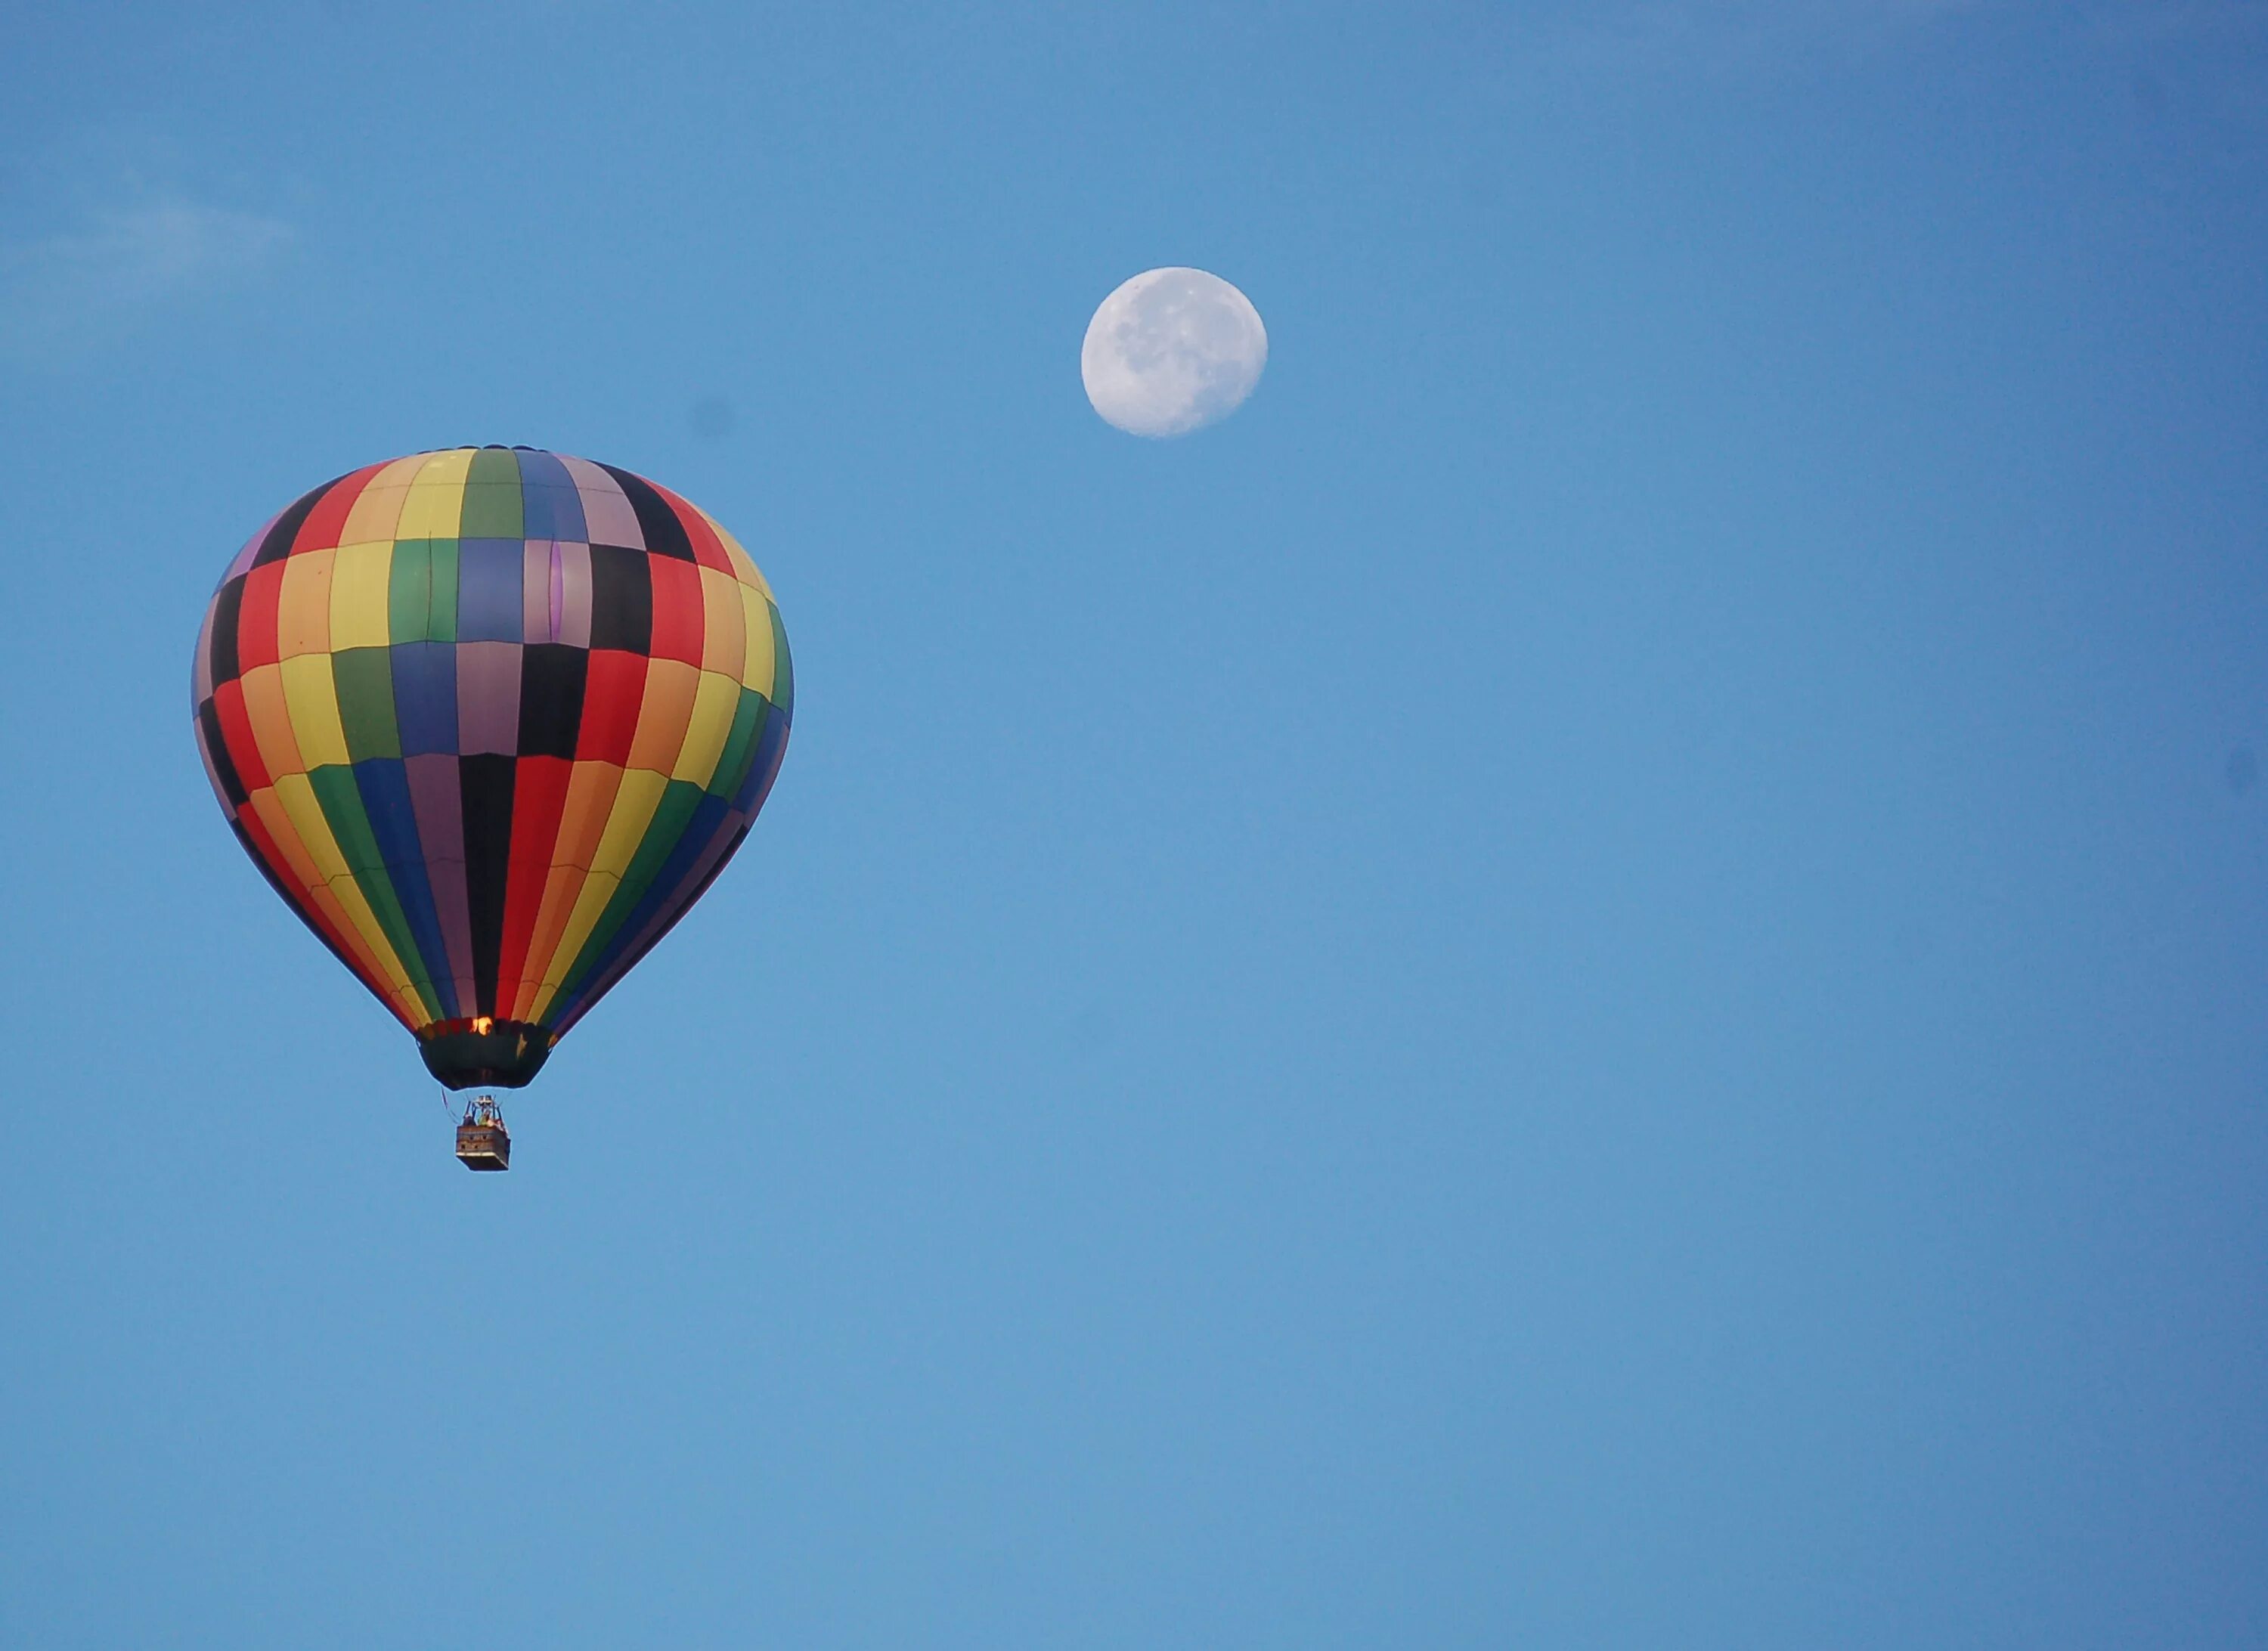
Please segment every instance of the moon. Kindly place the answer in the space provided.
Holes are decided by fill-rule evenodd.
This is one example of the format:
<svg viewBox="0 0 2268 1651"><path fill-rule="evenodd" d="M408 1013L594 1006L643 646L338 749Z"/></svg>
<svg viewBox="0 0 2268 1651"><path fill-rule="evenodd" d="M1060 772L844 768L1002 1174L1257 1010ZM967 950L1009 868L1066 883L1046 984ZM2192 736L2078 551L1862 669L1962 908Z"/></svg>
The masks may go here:
<svg viewBox="0 0 2268 1651"><path fill-rule="evenodd" d="M1256 308L1237 286L1194 267L1152 269L1124 282L1104 299L1087 327L1081 354L1081 373L1087 396L1098 414L1114 427L1141 437L1165 438L1183 435L1224 418L1248 397L1264 369L1268 347L1266 330Z"/></svg>

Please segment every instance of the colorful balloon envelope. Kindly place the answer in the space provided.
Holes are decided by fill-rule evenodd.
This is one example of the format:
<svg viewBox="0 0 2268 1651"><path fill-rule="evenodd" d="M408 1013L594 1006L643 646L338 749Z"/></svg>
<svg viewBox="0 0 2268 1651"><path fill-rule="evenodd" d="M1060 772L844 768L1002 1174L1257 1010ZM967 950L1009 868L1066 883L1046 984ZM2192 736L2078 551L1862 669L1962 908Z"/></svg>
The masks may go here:
<svg viewBox="0 0 2268 1651"><path fill-rule="evenodd" d="M733 855L771 789L787 741L794 694L788 645L770 590L741 545L696 505L628 471L549 452L491 446L425 453L367 467L308 492L254 535L231 564L207 610L193 669L196 734L210 780L239 841L286 903L415 1035L431 1073L451 1088L526 1084L560 1037L676 923Z"/></svg>

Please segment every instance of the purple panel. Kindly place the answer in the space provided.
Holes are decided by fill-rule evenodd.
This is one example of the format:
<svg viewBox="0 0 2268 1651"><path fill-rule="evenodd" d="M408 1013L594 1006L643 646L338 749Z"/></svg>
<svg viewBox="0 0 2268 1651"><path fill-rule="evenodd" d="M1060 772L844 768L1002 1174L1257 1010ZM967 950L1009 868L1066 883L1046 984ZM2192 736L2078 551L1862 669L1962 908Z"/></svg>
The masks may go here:
<svg viewBox="0 0 2268 1651"><path fill-rule="evenodd" d="M521 475L524 519L522 531L530 539L587 541L583 506L574 477L556 455L541 451L522 450L515 453Z"/></svg>
<svg viewBox="0 0 2268 1651"><path fill-rule="evenodd" d="M612 475L590 461L562 456L561 461L574 476L581 498L587 530L582 537L588 542L614 544L633 549L647 548L633 506Z"/></svg>
<svg viewBox="0 0 2268 1651"><path fill-rule="evenodd" d="M228 581L248 570L266 537L281 516L281 511L268 520L231 561L216 587L216 592Z"/></svg>
<svg viewBox="0 0 2268 1651"><path fill-rule="evenodd" d="M563 542L556 545L558 580L553 590L557 615L556 641L585 648L590 646L593 588L590 550L587 543Z"/></svg>
<svg viewBox="0 0 2268 1651"><path fill-rule="evenodd" d="M556 642L556 600L555 595L557 549L553 542L531 540L524 546L522 578L522 638L528 643Z"/></svg>
<svg viewBox="0 0 2268 1651"><path fill-rule="evenodd" d="M524 542L518 540L468 539L460 541L457 612L457 638L460 642L490 641L518 643L523 636L523 583Z"/></svg>
<svg viewBox="0 0 2268 1651"><path fill-rule="evenodd" d="M468 642L458 645L457 662L460 754L467 755L482 754L517 755L520 679L520 645L516 643Z"/></svg>
<svg viewBox="0 0 2268 1651"><path fill-rule="evenodd" d="M458 762L454 755L430 755L408 757L405 765L421 848L459 1003L474 1003L475 979L462 837L462 816Z"/></svg>
<svg viewBox="0 0 2268 1651"><path fill-rule="evenodd" d="M455 752L459 728L456 644L419 641L394 645L390 650L394 706L402 751L406 756Z"/></svg>
<svg viewBox="0 0 2268 1651"><path fill-rule="evenodd" d="M200 706L213 692L210 656L214 604L209 603L201 623L193 659L193 685L192 707Z"/></svg>

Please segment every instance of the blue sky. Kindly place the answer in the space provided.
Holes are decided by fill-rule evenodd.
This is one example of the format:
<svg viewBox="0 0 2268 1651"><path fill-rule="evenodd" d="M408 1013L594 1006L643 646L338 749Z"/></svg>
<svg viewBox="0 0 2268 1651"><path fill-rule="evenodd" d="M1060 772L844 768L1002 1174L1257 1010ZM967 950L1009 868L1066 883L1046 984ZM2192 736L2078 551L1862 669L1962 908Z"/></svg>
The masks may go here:
<svg viewBox="0 0 2268 1651"><path fill-rule="evenodd" d="M0 1166L0 1640L12 1646L2239 1647L2268 1638L2266 796L2268 9L2255 4L1623 4L1513 8L51 7L15 18L0 74L0 497L11 1149ZM653 475L733 527L777 589L799 667L796 737L764 817L727 876L513 1102L514 1173L467 1176L411 1043L275 902L226 835L189 737L188 657L208 590L246 534L316 481L412 449L483 441L549 446ZM1108 291L1160 263L1218 271L1267 320L1268 374L1226 423L1165 444L1111 431L1080 394L1080 335Z"/></svg>

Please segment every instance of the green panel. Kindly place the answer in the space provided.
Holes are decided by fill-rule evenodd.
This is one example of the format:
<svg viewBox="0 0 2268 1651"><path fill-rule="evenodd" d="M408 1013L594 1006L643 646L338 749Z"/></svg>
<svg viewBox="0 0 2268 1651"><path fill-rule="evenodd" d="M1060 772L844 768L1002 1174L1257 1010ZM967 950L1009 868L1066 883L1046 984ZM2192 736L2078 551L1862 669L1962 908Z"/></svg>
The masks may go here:
<svg viewBox="0 0 2268 1651"><path fill-rule="evenodd" d="M520 483L520 473L518 460L510 449L490 447L475 450L468 475L468 485L488 485L508 484L517 489ZM460 536L468 537L487 536L463 532Z"/></svg>
<svg viewBox="0 0 2268 1651"><path fill-rule="evenodd" d="M643 896L682 836L705 795L704 789L688 781L671 780L625 874L618 896L630 895L631 904Z"/></svg>
<svg viewBox="0 0 2268 1651"><path fill-rule="evenodd" d="M395 542L390 561L388 602L388 638L395 643L424 638L430 623L431 541L414 539Z"/></svg>
<svg viewBox="0 0 2268 1651"><path fill-rule="evenodd" d="M351 760L401 756L391 679L391 650L384 646L345 650L331 656L340 712Z"/></svg>
<svg viewBox="0 0 2268 1651"><path fill-rule="evenodd" d="M561 999L578 986L585 970L601 955L648 888L684 832L704 796L703 789L687 781L671 780L626 873L562 984Z"/></svg>
<svg viewBox="0 0 2268 1651"><path fill-rule="evenodd" d="M431 1018L441 1019L446 1013L431 981L425 977L428 967L416 942L370 828L352 769L343 764L328 764L313 770L307 777L342 852L388 941L407 972Z"/></svg>
<svg viewBox="0 0 2268 1651"><path fill-rule="evenodd" d="M326 764L311 770L309 779L344 859L359 881L364 873L373 871L384 877L384 860L371 830L351 767L342 764ZM393 899L390 887L386 890L388 900Z"/></svg>
<svg viewBox="0 0 2268 1651"><path fill-rule="evenodd" d="M409 539L395 542L390 565L388 636L395 643L421 640L453 642L456 641L457 591L459 555L456 539Z"/></svg>
<svg viewBox="0 0 2268 1651"><path fill-rule="evenodd" d="M792 714L793 704L793 671L788 642L777 605L768 601L767 605L772 628L775 649L775 674L772 692L769 697L772 704Z"/></svg>
<svg viewBox="0 0 2268 1651"><path fill-rule="evenodd" d="M521 480L517 460L511 451L484 449L474 454L463 498L460 534L460 538L519 538L522 536L522 504Z"/></svg>
<svg viewBox="0 0 2268 1651"><path fill-rule="evenodd" d="M707 790L710 794L729 798L737 791L764 726L767 704L762 695L743 687L731 730Z"/></svg>
<svg viewBox="0 0 2268 1651"><path fill-rule="evenodd" d="M457 641L459 547L457 539L437 539L430 542L431 559L431 595L430 617L423 639L438 642Z"/></svg>

